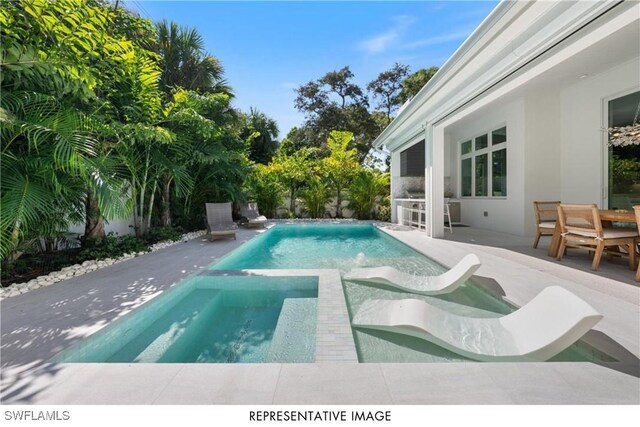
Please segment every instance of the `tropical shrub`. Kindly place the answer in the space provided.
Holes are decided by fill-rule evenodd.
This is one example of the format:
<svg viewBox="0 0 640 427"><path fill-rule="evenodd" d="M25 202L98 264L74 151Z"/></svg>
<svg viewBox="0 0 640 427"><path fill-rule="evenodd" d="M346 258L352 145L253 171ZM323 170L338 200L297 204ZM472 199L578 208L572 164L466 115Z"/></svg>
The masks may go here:
<svg viewBox="0 0 640 427"><path fill-rule="evenodd" d="M290 155L280 151L275 155L269 166L277 178L278 182L285 188L290 200L290 205L289 210L292 215L295 215L296 209L296 200L298 191L311 176L316 165L316 161L314 160L315 150L305 147L300 150Z"/></svg>
<svg viewBox="0 0 640 427"><path fill-rule="evenodd" d="M116 258L128 253L149 252L150 250L149 244L130 235L122 236L118 236L111 232L104 237L91 242L90 246L83 248L78 257L77 262L88 260L100 260L108 258Z"/></svg>
<svg viewBox="0 0 640 427"><path fill-rule="evenodd" d="M349 189L349 208L353 210L358 219L372 219L376 217L375 212L375 208L380 196L383 196L389 192L389 174L380 172L375 170L361 170L354 178Z"/></svg>
<svg viewBox="0 0 640 427"><path fill-rule="evenodd" d="M261 214L271 218L275 218L277 209L283 202L283 198L284 188L278 179L278 177L271 167L260 164L255 164L253 171L248 175L245 187L248 199L255 201Z"/></svg>
<svg viewBox="0 0 640 427"><path fill-rule="evenodd" d="M148 230L144 240L150 244L167 241L177 241L181 239L183 232L182 228L176 227L153 227Z"/></svg>
<svg viewBox="0 0 640 427"><path fill-rule="evenodd" d="M330 151L330 155L322 160L321 165L321 169L326 176L329 187L333 190L336 206L336 218L342 218L342 209L343 193L349 186L353 177L357 174L361 167L357 159L357 150L347 148L353 137L353 133L349 132L335 131L331 131L327 143Z"/></svg>
<svg viewBox="0 0 640 427"><path fill-rule="evenodd" d="M299 192L299 196L304 205L304 210L312 218L324 218L326 211L325 206L331 199L331 190L321 177L317 176L313 176Z"/></svg>

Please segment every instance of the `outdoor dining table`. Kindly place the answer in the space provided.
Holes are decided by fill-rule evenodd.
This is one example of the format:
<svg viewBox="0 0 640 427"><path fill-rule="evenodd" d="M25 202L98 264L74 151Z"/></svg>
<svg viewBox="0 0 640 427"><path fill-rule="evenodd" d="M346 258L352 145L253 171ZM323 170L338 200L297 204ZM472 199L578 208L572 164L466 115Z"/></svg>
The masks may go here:
<svg viewBox="0 0 640 427"><path fill-rule="evenodd" d="M599 210L600 219L605 227L611 222L618 222L637 223L635 213L632 211L604 210ZM560 222L556 220L553 236L548 251L548 255L552 257L557 257L561 239L561 233Z"/></svg>

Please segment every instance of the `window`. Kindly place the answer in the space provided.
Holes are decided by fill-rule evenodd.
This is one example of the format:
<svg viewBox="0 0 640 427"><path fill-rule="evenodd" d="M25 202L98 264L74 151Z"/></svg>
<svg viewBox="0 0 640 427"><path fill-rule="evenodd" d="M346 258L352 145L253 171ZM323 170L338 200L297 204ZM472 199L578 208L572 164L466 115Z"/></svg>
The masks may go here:
<svg viewBox="0 0 640 427"><path fill-rule="evenodd" d="M497 197L506 196L507 192L506 179L507 179L506 148L492 152L492 196Z"/></svg>
<svg viewBox="0 0 640 427"><path fill-rule="evenodd" d="M471 152L472 150L471 144L471 140L467 140L469 141L462 142L461 145L461 153L463 154L467 154Z"/></svg>
<svg viewBox="0 0 640 427"><path fill-rule="evenodd" d="M488 144L488 136L489 135L485 134L475 138L475 150L480 150L486 148Z"/></svg>
<svg viewBox="0 0 640 427"><path fill-rule="evenodd" d="M492 131L491 136L492 134L492 145L497 145L506 142L507 135L506 134L506 127L505 127Z"/></svg>
<svg viewBox="0 0 640 427"><path fill-rule="evenodd" d="M460 193L462 197L507 197L507 152L506 148L507 136L507 127L501 127L490 132L482 134L471 139L460 142L460 154L461 158L460 169Z"/></svg>
<svg viewBox="0 0 640 427"><path fill-rule="evenodd" d="M467 197L472 196L472 178L471 174L472 166L472 158L462 159L461 166L461 192L462 196Z"/></svg>
<svg viewBox="0 0 640 427"><path fill-rule="evenodd" d="M400 155L400 161L401 165L400 176L405 177L422 177L425 173L425 144L424 140L399 153Z"/></svg>
<svg viewBox="0 0 640 427"><path fill-rule="evenodd" d="M475 196L480 197L487 196L488 182L488 167L487 154L482 154L475 157Z"/></svg>

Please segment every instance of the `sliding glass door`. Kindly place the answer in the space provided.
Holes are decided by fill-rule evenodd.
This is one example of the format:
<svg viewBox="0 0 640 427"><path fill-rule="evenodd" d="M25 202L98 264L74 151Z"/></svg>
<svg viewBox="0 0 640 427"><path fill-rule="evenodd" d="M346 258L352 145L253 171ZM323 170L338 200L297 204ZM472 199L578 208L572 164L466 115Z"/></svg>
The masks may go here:
<svg viewBox="0 0 640 427"><path fill-rule="evenodd" d="M638 130L632 126L638 125L640 106L640 92L636 92L608 101L608 191L609 209L620 209L631 210L633 205L640 205L640 134L634 133Z"/></svg>

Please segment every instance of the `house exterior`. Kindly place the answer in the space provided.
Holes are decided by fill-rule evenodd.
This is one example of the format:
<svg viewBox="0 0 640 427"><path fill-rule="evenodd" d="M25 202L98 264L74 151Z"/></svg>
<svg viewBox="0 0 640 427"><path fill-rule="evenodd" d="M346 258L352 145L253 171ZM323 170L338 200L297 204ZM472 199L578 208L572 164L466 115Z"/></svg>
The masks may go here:
<svg viewBox="0 0 640 427"><path fill-rule="evenodd" d="M628 147L619 156L610 146L607 127L630 124L640 102L640 2L594 2L502 1L414 98L402 107L397 117L375 140L374 146L387 148L391 153L392 220L398 221L397 202L413 193L424 193L426 209L426 232L433 237L444 236L444 195L455 198L460 203L460 221L466 225L520 235L533 235L534 228L533 200L558 200L568 203L596 203L605 208L627 208L640 202L640 182L630 182L622 190L613 161L623 155L627 160L640 162L638 147Z"/></svg>

